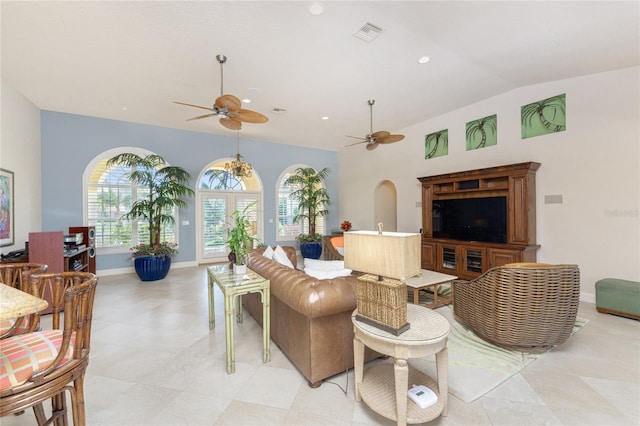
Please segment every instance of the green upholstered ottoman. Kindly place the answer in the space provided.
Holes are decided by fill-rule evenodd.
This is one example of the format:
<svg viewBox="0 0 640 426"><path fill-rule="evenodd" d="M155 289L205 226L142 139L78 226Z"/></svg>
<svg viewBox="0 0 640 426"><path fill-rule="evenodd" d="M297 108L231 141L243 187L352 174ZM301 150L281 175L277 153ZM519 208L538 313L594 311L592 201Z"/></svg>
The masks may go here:
<svg viewBox="0 0 640 426"><path fill-rule="evenodd" d="M640 282L610 278L598 280L595 285L596 293L596 307L598 312L612 314L640 320Z"/></svg>

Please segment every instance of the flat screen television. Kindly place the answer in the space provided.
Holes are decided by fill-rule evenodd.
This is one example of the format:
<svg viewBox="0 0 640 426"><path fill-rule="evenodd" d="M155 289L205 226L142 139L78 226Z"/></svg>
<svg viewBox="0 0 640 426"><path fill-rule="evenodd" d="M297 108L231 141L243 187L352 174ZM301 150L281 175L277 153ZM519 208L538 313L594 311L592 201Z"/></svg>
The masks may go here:
<svg viewBox="0 0 640 426"><path fill-rule="evenodd" d="M490 197L442 200L436 200L432 201L433 238L444 238L457 240L502 243L507 243L507 203L506 196Z"/></svg>

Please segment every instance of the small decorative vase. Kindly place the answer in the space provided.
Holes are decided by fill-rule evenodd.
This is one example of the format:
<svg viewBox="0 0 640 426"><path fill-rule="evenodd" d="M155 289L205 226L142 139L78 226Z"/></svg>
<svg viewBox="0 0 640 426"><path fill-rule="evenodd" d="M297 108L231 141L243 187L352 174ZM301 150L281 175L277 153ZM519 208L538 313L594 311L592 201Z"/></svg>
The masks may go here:
<svg viewBox="0 0 640 426"><path fill-rule="evenodd" d="M239 265L234 263L233 266L233 270L234 274L238 275L242 275L246 274L247 270L247 266L246 264L242 265Z"/></svg>
<svg viewBox="0 0 640 426"><path fill-rule="evenodd" d="M167 275L171 265L171 256L164 255L162 256L140 256L134 258L134 265L136 273L141 281L154 281L164 279Z"/></svg>

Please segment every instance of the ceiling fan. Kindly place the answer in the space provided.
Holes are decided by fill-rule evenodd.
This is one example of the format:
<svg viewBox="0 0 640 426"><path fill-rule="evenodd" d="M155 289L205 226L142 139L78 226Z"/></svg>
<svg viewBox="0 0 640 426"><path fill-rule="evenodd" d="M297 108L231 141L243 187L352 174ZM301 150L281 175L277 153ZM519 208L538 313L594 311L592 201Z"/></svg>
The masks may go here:
<svg viewBox="0 0 640 426"><path fill-rule="evenodd" d="M361 141L350 144L345 146L351 146L363 143L366 143L366 149L371 150L375 149L380 144L386 144L398 142L404 139L404 135L395 134L391 134L387 131L381 131L373 132L373 117L372 113L373 107L375 100L368 100L368 104L370 107L370 118L371 122L370 127L370 133L363 138L362 137L348 136L346 137L361 139Z"/></svg>
<svg viewBox="0 0 640 426"><path fill-rule="evenodd" d="M224 94L223 87L223 65L228 58L222 54L217 54L216 58L220 64L221 82L220 91L221 95L216 99L212 107L196 105L182 102L174 101L174 103L178 104L207 110L212 112L206 114L187 119L186 121L196 120L211 117L219 117L220 124L231 130L239 130L242 126L242 122L253 123L266 123L269 119L265 116L257 112L241 108L241 100L232 94Z"/></svg>

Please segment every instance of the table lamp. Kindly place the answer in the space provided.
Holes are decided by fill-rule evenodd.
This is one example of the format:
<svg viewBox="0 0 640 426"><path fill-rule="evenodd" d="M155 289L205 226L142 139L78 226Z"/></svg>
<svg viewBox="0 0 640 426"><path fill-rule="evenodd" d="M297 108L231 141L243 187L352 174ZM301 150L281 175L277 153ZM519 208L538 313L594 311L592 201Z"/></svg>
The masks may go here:
<svg viewBox="0 0 640 426"><path fill-rule="evenodd" d="M402 280L420 274L421 260L421 235L417 233L382 232L382 224L378 224L378 231L352 231L344 233L344 264L346 268L366 273L358 277L357 292L357 304L358 312L356 319L397 335L409 329L409 324L406 320L407 302L407 294L406 285Z"/></svg>

